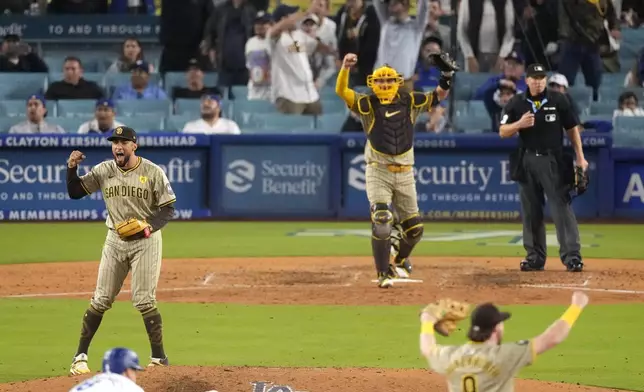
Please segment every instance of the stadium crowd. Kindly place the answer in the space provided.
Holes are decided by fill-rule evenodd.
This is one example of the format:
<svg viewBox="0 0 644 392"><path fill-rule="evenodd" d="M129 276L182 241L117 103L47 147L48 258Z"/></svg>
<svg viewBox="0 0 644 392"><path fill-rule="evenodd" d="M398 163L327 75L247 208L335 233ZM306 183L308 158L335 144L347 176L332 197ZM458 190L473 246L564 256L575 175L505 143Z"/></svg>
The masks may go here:
<svg viewBox="0 0 644 392"><path fill-rule="evenodd" d="M32 74L34 79L20 77L20 89L0 88L0 133L104 133L123 123L139 129L162 130L192 133L248 133L276 130L343 132L362 131L362 126L334 93L335 77L342 57L347 53L358 53L358 64L349 81L354 89L364 91L367 77L378 65L390 64L404 77L404 90L424 90L436 87L440 73L425 60L428 53L441 50L452 51L463 69L454 82L452 109L448 100L430 115L422 117L416 126L420 132L496 132L502 107L511 97L525 89L524 71L527 64L539 61L550 70L549 87L567 93L586 127L602 131L611 130L622 117L644 117L639 101L644 90L644 48L623 45L622 30L639 29L644 2L624 0L460 0L457 8L451 9L449 0L388 0L382 1L348 0L343 4L330 4L328 0L312 0L303 7L280 4L270 8L266 0L195 0L190 2L141 0L82 1L74 0L0 0L0 12L37 15L49 13L81 14L86 13L161 13L160 50L151 50L134 36L123 41L116 58L86 59L82 51L54 60L14 34L4 37L0 59L0 82L10 81L12 73ZM453 18L456 32L449 26Z"/></svg>

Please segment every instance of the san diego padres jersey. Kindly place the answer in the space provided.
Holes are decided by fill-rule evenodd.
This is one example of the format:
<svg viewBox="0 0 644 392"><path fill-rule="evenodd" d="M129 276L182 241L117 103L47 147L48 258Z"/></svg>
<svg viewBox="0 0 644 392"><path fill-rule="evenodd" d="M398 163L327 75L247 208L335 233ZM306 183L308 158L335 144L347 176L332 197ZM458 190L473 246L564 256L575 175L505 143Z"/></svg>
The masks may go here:
<svg viewBox="0 0 644 392"><path fill-rule="evenodd" d="M105 373L101 373L72 388L69 392L79 392L83 391L90 392L143 392L144 390L130 379L119 374Z"/></svg>
<svg viewBox="0 0 644 392"><path fill-rule="evenodd" d="M532 341L521 341L497 345L484 344L471 342L460 346L446 346L436 345L429 359L429 366L436 372L445 376L448 382L448 388L450 392L514 392L514 376L524 367L532 364L536 357Z"/></svg>
<svg viewBox="0 0 644 392"><path fill-rule="evenodd" d="M162 207L170 204L176 201L176 197L167 176L159 166L144 158L138 157L138 163L129 170L120 169L114 160L105 161L96 165L87 174L80 177L82 186L88 194L101 190L108 213L106 224L110 229L114 229L116 223L122 222L130 218L149 219Z"/></svg>

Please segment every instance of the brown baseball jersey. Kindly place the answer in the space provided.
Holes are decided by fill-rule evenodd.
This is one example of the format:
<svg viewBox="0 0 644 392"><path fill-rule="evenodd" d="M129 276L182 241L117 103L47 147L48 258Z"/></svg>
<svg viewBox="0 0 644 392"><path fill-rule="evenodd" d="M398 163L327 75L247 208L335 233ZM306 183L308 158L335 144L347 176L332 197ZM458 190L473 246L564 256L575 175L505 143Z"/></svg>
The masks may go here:
<svg viewBox="0 0 644 392"><path fill-rule="evenodd" d="M494 345L472 342L459 346L448 346L436 345L428 358L430 368L436 372L445 376L448 382L448 388L450 392L514 392L514 376L524 367L532 364L536 357L532 341L523 341Z"/></svg>
<svg viewBox="0 0 644 392"><path fill-rule="evenodd" d="M108 213L106 224L111 230L117 224L131 218L148 219L162 207L173 203L176 199L171 185L165 173L159 166L144 158L138 157L138 163L129 170L122 170L113 159L97 164L85 175L81 177L81 182L88 195L101 190Z"/></svg>

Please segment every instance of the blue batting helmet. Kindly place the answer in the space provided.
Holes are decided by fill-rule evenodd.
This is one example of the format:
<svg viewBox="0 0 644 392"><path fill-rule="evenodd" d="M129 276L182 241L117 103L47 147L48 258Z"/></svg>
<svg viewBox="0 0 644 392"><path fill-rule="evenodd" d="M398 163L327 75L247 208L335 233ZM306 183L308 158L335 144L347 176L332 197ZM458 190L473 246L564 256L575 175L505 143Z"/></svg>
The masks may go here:
<svg viewBox="0 0 644 392"><path fill-rule="evenodd" d="M139 365L139 359L137 354L133 351L126 348L119 347L108 350L103 357L102 372L107 373L123 374L127 369L142 370L144 369Z"/></svg>

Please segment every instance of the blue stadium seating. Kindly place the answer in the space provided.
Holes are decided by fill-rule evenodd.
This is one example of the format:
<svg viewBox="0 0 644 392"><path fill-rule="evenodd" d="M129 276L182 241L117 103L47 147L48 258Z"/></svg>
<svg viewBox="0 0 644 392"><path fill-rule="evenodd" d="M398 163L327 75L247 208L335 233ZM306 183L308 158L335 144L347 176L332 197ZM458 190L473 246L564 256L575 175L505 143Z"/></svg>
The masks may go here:
<svg viewBox="0 0 644 392"><path fill-rule="evenodd" d="M75 117L77 118L69 117L70 118L62 117L56 117L54 118L48 118L46 121L50 123L59 125L68 133L77 133L80 125L86 122L92 118L83 118Z"/></svg>
<svg viewBox="0 0 644 392"><path fill-rule="evenodd" d="M613 147L630 148L644 148L644 136L641 130L622 130L624 131L614 132L613 135Z"/></svg>
<svg viewBox="0 0 644 392"><path fill-rule="evenodd" d="M174 106L174 114L182 115L183 114L189 114L194 117L199 117L201 112L201 103L200 99L176 99ZM221 101L221 108L222 116L227 117L232 116L232 108L233 104L228 100L225 99Z"/></svg>
<svg viewBox="0 0 644 392"><path fill-rule="evenodd" d="M187 87L187 80L185 72L169 72L165 74L164 82L164 86L169 96L171 92L173 87ZM218 82L218 73L214 72L204 73L204 85L209 87L213 87L217 86Z"/></svg>
<svg viewBox="0 0 644 392"><path fill-rule="evenodd" d="M611 118L613 113L617 108L617 103L613 101L614 102L593 102L590 104L589 113L592 115L607 115Z"/></svg>
<svg viewBox="0 0 644 392"><path fill-rule="evenodd" d="M144 100L146 99L139 100L136 99L132 100L120 100L116 102L116 111L121 116L126 116L153 115L163 117L171 113L172 107L170 100Z"/></svg>
<svg viewBox="0 0 644 392"><path fill-rule="evenodd" d="M94 115L96 102L95 100L57 100L57 117L78 117L85 118L89 116L91 117Z"/></svg>
<svg viewBox="0 0 644 392"><path fill-rule="evenodd" d="M348 116L348 113L344 112L337 112L335 113L327 113L317 116L316 123L316 129L325 133L339 133L342 127Z"/></svg>
<svg viewBox="0 0 644 392"><path fill-rule="evenodd" d="M84 72L83 77L85 80L92 81L100 85L100 86L104 86L104 82L105 74L100 72ZM59 81L63 79L63 72L49 72L48 79L48 85L54 82Z"/></svg>
<svg viewBox="0 0 644 392"><path fill-rule="evenodd" d="M576 102L580 105L584 105L585 108L592 100L592 88L582 85L576 85L569 88L568 92L575 102Z"/></svg>
<svg viewBox="0 0 644 392"><path fill-rule="evenodd" d="M618 116L616 116L614 124L614 133L627 132L638 132L644 137L644 117Z"/></svg>
<svg viewBox="0 0 644 392"><path fill-rule="evenodd" d="M200 117L189 114L183 114L181 115L170 115L165 118L163 130L168 131L178 132L182 130L185 124L190 121L194 121Z"/></svg>
<svg viewBox="0 0 644 392"><path fill-rule="evenodd" d="M9 117L26 117L26 112L27 108L26 104L26 100L19 99L21 100L4 100L0 101L0 116ZM48 116L56 116L56 103L52 101L47 101Z"/></svg>
<svg viewBox="0 0 644 392"><path fill-rule="evenodd" d="M457 132L472 133L482 133L487 130L491 129L491 121L490 117L486 114L482 115L472 113L465 116L455 116L454 121L454 127Z"/></svg>
<svg viewBox="0 0 644 392"><path fill-rule="evenodd" d="M21 119L18 119L14 117L0 117L0 133L7 133L11 127L12 126L21 121Z"/></svg>
<svg viewBox="0 0 644 392"><path fill-rule="evenodd" d="M241 128L243 124L248 124L252 122L251 119L255 117L276 112L275 105L268 101L252 100L250 101L246 100L236 100L233 106L233 118Z"/></svg>
<svg viewBox="0 0 644 392"><path fill-rule="evenodd" d="M41 94L44 92L47 75L46 73L22 73L18 74L14 73L0 73L0 99L26 99L33 94Z"/></svg>
<svg viewBox="0 0 644 392"><path fill-rule="evenodd" d="M255 116L243 125L238 123L241 128L261 128L268 132L273 132L278 131L282 133L291 133L302 130L314 130L314 116L296 115L289 115L278 113L267 113L260 116Z"/></svg>
<svg viewBox="0 0 644 392"><path fill-rule="evenodd" d="M120 117L116 119L125 125L134 129L139 133L145 133L163 130L164 126L164 117L148 116L135 116L131 117Z"/></svg>
<svg viewBox="0 0 644 392"><path fill-rule="evenodd" d="M114 88L123 85L127 85L131 83L131 73L106 73L105 76L105 83L104 83L107 88ZM161 86L162 84L162 79L160 74L156 73L151 73L149 79L149 84L155 84Z"/></svg>
<svg viewBox="0 0 644 392"><path fill-rule="evenodd" d="M616 104L618 99L621 94L627 91L631 91L635 93L639 98L640 102L644 101L644 88L627 88L620 86L606 86L602 85L599 90L599 100L603 102L612 102Z"/></svg>
<svg viewBox="0 0 644 392"><path fill-rule="evenodd" d="M341 113L345 115L349 112L349 110L345 102L338 97L334 99L330 98L324 99L321 101L322 109L323 113Z"/></svg>

